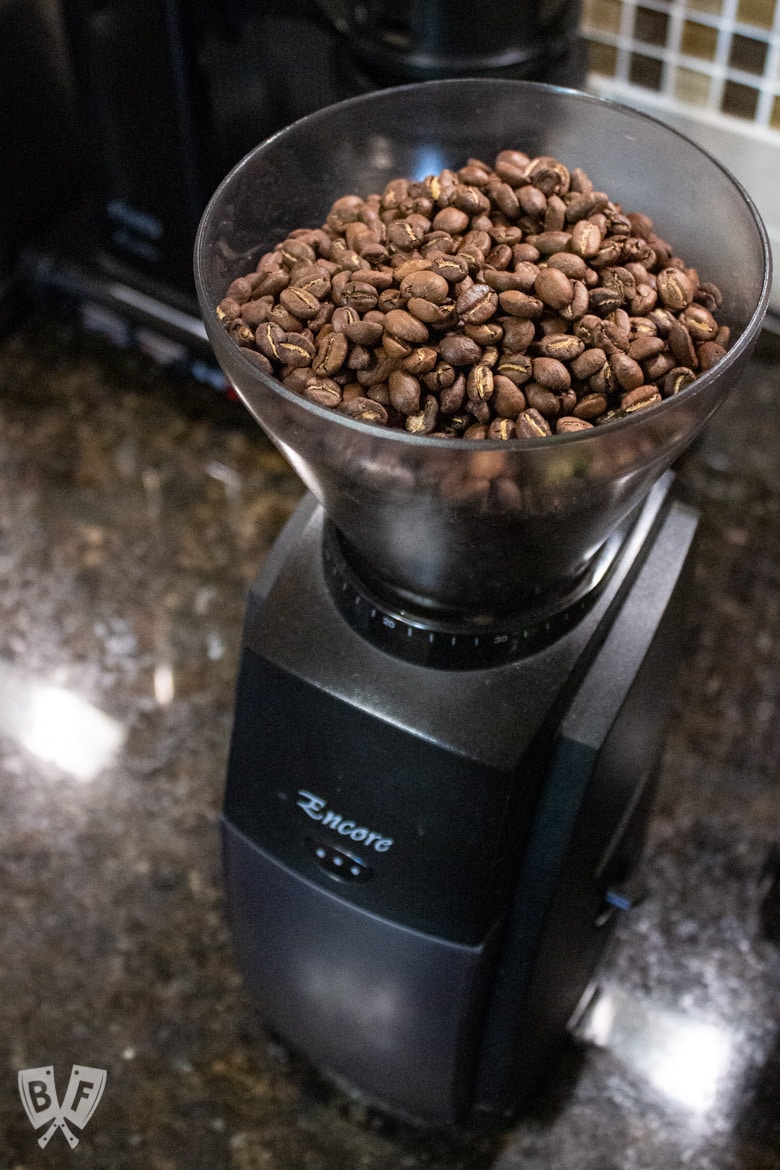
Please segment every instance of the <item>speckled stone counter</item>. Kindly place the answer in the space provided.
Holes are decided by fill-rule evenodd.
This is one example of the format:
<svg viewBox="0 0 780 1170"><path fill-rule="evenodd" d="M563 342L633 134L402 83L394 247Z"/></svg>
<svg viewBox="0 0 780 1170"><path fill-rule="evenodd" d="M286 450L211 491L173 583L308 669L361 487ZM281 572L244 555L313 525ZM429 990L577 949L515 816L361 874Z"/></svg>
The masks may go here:
<svg viewBox="0 0 780 1170"><path fill-rule="evenodd" d="M243 609L249 583L303 489L279 455L243 415L128 355L32 321L0 345L0 1167L135 1170L669 1170L780 1170L780 907L772 889L771 850L780 837L780 343L765 337L747 378L679 469L681 483L702 509L691 608L647 860L648 898L622 922L605 968L603 1000L510 1130L502 1135L425 1133L380 1117L322 1081L265 1034L234 966L221 886L218 827ZM42 1150L16 1090L18 1070L52 1065L61 1097L74 1063L107 1070L104 1096L73 1150L58 1131Z"/></svg>

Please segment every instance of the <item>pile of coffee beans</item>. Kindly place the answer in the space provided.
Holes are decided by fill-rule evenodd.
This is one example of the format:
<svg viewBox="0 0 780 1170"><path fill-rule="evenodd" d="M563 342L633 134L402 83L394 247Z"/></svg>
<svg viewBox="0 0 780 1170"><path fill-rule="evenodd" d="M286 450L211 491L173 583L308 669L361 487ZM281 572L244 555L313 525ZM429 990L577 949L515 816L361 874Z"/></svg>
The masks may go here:
<svg viewBox="0 0 780 1170"><path fill-rule="evenodd" d="M490 165L473 158L457 171L447 170L419 181L395 177L380 194L337 198L320 229L297 229L261 258L255 270L233 281L216 310L226 330L253 363L314 404L367 423L404 428L411 434L476 439L518 439L585 430L646 409L683 390L726 353L730 330L715 319L722 300L720 291L679 258L643 212L628 212L595 187L581 167L570 170L556 158L504 149Z"/></svg>

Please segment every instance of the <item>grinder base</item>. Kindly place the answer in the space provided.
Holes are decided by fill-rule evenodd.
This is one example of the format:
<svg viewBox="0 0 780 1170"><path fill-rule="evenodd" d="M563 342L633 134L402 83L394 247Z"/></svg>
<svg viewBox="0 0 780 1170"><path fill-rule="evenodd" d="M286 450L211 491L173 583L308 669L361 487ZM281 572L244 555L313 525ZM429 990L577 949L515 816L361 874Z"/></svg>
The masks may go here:
<svg viewBox="0 0 780 1170"><path fill-rule="evenodd" d="M506 1119L540 1075L591 983L609 936L612 913L629 905L668 711L684 569L696 526L696 515L673 497L667 475L651 491L628 529L592 604L554 640L523 657L484 669L434 669L382 649L348 624L326 578L322 554L324 514L307 496L279 539L252 590L246 623L223 821L227 894L238 960L268 1025L315 1064L391 1112L435 1124Z"/></svg>

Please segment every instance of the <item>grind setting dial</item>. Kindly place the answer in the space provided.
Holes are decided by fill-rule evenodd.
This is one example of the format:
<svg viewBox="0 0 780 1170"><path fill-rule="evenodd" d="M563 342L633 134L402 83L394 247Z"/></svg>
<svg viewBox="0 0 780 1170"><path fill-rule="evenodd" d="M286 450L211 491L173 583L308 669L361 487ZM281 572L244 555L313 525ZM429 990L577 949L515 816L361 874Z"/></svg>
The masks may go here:
<svg viewBox="0 0 780 1170"><path fill-rule="evenodd" d="M506 664L536 652L555 641L582 618L598 596L616 552L615 546L610 541L586 575L557 605L494 619L464 621L435 619L385 598L358 576L347 559L338 533L332 524L326 523L323 544L323 567L331 595L338 611L353 629L371 643L389 654L433 669L456 670L486 669Z"/></svg>

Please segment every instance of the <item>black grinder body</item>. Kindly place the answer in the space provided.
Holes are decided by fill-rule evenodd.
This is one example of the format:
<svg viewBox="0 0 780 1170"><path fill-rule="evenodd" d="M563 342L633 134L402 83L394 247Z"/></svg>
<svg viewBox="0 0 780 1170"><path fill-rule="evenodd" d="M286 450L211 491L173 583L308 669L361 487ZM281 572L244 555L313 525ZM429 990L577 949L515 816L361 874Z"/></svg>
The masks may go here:
<svg viewBox="0 0 780 1170"><path fill-rule="evenodd" d="M593 602L564 631L533 653L514 653L499 665L468 669L468 644L461 646L464 668L435 669L403 657L404 639L455 639L455 635L426 632L374 607L358 634L337 603L322 555L325 514L306 496L254 584L247 616L223 819L223 839L229 909L238 960L267 1026L318 1067L391 1113L435 1124L506 1120L541 1076L589 993L617 911L630 906L667 718L687 560L696 525L695 513L674 499L668 475L655 486L622 535L620 548ZM392 640L381 649L365 633L366 621Z"/></svg>

